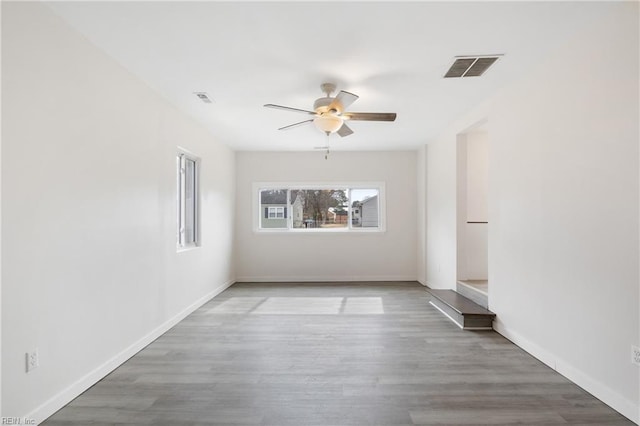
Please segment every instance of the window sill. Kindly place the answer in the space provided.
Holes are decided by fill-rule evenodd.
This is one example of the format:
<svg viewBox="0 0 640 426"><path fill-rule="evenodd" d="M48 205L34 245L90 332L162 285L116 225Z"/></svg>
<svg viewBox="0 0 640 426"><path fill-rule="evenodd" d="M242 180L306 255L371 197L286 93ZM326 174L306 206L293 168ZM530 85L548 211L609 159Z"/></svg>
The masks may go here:
<svg viewBox="0 0 640 426"><path fill-rule="evenodd" d="M177 246L176 252L179 253L190 251L200 248L200 245L196 244L191 244L193 245L183 246Z"/></svg>
<svg viewBox="0 0 640 426"><path fill-rule="evenodd" d="M276 234L281 235L283 234L296 235L315 234L313 235L330 234L378 234L385 233L386 229L377 228L375 229L298 229L300 230L292 229L254 229L254 234L262 234L266 235L271 234Z"/></svg>

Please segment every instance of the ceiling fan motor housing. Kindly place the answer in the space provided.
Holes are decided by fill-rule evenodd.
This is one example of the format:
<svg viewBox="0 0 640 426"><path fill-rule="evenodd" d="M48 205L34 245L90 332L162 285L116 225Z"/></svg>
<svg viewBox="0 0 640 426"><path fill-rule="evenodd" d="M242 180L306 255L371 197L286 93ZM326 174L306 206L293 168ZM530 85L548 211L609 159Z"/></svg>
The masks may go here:
<svg viewBox="0 0 640 426"><path fill-rule="evenodd" d="M313 107L314 111L318 113L322 113L327 112L329 111L328 106L332 103L333 99L334 98L328 97L323 97L315 100Z"/></svg>

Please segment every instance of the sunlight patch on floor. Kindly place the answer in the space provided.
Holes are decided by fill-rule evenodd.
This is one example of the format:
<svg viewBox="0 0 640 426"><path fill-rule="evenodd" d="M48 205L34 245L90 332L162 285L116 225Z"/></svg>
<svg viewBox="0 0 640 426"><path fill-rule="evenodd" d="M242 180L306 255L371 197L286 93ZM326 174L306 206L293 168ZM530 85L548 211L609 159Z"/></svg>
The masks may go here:
<svg viewBox="0 0 640 426"><path fill-rule="evenodd" d="M378 297L262 297L233 297L209 309L208 314L249 314L274 315L376 315L385 313L382 298Z"/></svg>

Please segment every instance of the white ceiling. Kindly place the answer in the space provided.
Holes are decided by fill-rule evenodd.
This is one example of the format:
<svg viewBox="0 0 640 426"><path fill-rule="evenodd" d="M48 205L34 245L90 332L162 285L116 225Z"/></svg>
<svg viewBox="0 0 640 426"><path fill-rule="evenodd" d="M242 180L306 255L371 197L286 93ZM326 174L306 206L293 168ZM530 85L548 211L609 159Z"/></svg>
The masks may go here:
<svg viewBox="0 0 640 426"><path fill-rule="evenodd" d="M267 102L311 110L313 101L322 95L319 85L327 80L361 97L347 110L361 112L396 112L399 118L393 123L349 122L354 134L344 138L332 134L330 143L333 150L356 150L413 149L427 142L457 117L485 100L510 81L525 76L528 70L590 21L605 13L612 3L587 2L153 2L51 2L49 6L96 45L180 108L204 124L217 139L237 150L309 150L326 143L326 137L311 124L282 132L276 128L307 119L305 115L262 107ZM456 55L505 54L481 78L442 79ZM215 103L205 105L192 94L197 91L207 92Z"/></svg>

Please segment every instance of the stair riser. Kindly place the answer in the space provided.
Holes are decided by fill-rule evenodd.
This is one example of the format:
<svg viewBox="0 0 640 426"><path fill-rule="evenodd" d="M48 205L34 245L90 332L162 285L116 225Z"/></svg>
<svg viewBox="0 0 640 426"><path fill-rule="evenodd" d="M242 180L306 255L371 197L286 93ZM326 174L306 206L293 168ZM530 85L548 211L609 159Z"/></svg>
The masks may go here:
<svg viewBox="0 0 640 426"><path fill-rule="evenodd" d="M464 329L464 320L463 316L454 310L449 306L438 299L432 296L430 303L439 310L452 320L455 324Z"/></svg>
<svg viewBox="0 0 640 426"><path fill-rule="evenodd" d="M468 314L460 314L447 304L436 297L432 296L430 303L431 304L438 309L453 321L456 325L465 330L492 330L493 318L487 316Z"/></svg>
<svg viewBox="0 0 640 426"><path fill-rule="evenodd" d="M465 315L464 318L464 329L487 330L493 329L492 325L494 319L485 317L479 316L481 317L476 317Z"/></svg>

